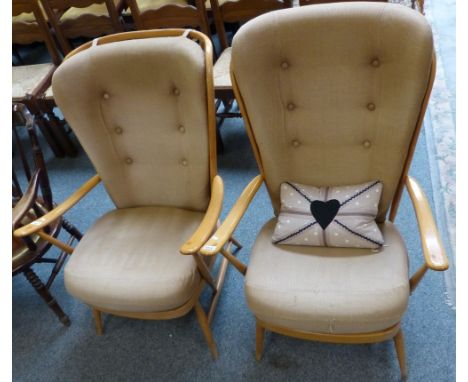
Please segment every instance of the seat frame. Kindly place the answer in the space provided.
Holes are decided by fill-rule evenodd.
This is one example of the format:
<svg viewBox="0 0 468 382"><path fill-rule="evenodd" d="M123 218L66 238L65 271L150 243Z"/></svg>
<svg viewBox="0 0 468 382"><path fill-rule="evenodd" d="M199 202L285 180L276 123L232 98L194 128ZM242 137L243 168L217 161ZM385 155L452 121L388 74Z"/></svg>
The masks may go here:
<svg viewBox="0 0 468 382"><path fill-rule="evenodd" d="M434 81L436 69L436 56L433 50L431 68L427 85L407 155L398 186L392 200L388 219L393 222L396 216L404 188L406 187L414 207L419 228L425 262L409 279L410 292L414 291L428 269L443 271L448 269L448 262L428 201L418 183L412 178L407 175L414 153ZM329 343L364 344L380 342L393 339L400 368L402 379L406 378L408 373L406 363L403 333L400 322L388 328L378 331L366 333L333 334L327 333L317 333L295 330L266 322L256 317L256 359L260 360L263 354L265 330L296 338ZM246 187L234 205L221 226L201 250L202 255L213 255L219 252L229 252L229 248L225 247L248 207L264 180L264 169L261 156L244 101L231 66L231 77L234 93L244 119L247 132L261 175L256 176ZM232 260L227 256L236 269L245 275L248 267L235 258Z"/></svg>
<svg viewBox="0 0 468 382"><path fill-rule="evenodd" d="M151 30L127 32L102 37L95 40L93 44L100 45L119 41L159 37L170 37L183 36L199 42L205 54L206 82L206 95L208 120L209 172L211 187L211 198L205 216L196 231L180 248L181 255L193 256L200 276L200 280L189 300L180 307L166 311L150 312L133 312L117 311L95 306L91 306L95 322L97 334L102 336L103 332L101 313L108 313L114 315L132 318L150 320L165 320L184 316L194 309L203 333L214 358L218 358L218 353L210 327L220 295L228 265L228 259L222 258L216 275L210 273L217 257L207 259L201 256L199 251L217 228L222 207L224 188L221 177L217 175L216 136L213 81L212 46L210 39L202 33L194 30L176 29L163 29L161 30ZM95 175L85 183L65 201L40 219L29 224L15 231L13 236L22 237L36 233L42 238L71 254L74 248L45 233L42 229L62 215L71 208L100 182L100 175ZM212 290L211 302L207 312L203 309L199 299L206 283ZM77 48L68 55L65 60L78 53L91 47L93 43L89 42ZM232 236L229 240L228 248L233 244L240 250L240 245Z"/></svg>

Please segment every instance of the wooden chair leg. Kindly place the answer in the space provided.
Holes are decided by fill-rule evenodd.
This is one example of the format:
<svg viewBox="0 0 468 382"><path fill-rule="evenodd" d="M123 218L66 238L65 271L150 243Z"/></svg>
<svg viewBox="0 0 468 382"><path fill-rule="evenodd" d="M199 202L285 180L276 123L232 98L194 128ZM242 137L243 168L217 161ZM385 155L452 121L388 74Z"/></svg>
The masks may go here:
<svg viewBox="0 0 468 382"><path fill-rule="evenodd" d="M202 307L198 301L197 302L194 307L200 325L211 352L214 359L218 359L218 353L208 321L207 317Z"/></svg>
<svg viewBox="0 0 468 382"><path fill-rule="evenodd" d="M258 321L256 323L256 357L257 361L260 361L262 357L264 345L265 328L260 325Z"/></svg>
<svg viewBox="0 0 468 382"><path fill-rule="evenodd" d="M66 315L58 304L54 297L51 295L49 291L45 286L40 279L31 268L27 268L24 272L25 276L35 289L36 291L53 311L62 323L66 326L70 326L70 320L67 315Z"/></svg>
<svg viewBox="0 0 468 382"><path fill-rule="evenodd" d="M401 378L404 382L407 378L407 370L405 353L404 340L403 334L401 328L393 339L396 351L400 368L401 374Z"/></svg>
<svg viewBox="0 0 468 382"><path fill-rule="evenodd" d="M230 240L237 248L235 252L236 252L241 249L242 249L242 246L239 241L237 241L232 235L230 239Z"/></svg>
<svg viewBox="0 0 468 382"><path fill-rule="evenodd" d="M92 308L93 315L95 322L97 336L98 335L100 336L104 334L103 333L102 321L101 312L98 310L94 308Z"/></svg>

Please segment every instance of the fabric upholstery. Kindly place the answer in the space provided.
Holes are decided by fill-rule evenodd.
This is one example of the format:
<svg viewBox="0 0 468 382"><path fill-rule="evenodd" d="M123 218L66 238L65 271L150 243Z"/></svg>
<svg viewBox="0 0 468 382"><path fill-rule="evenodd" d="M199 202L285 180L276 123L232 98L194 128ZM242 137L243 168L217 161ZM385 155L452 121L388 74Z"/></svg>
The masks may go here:
<svg viewBox="0 0 468 382"><path fill-rule="evenodd" d="M267 186L276 215L280 206L280 184L287 181L318 186L338 186L363 183L372 179L379 179L385 184L377 221L383 222L399 182L428 83L433 49L431 28L424 17L415 11L396 4L362 2L326 4L276 11L261 16L243 25L233 39L231 66L243 98L260 154Z"/></svg>
<svg viewBox="0 0 468 382"><path fill-rule="evenodd" d="M12 67L12 97L13 101L19 101L25 98L27 94L31 94L32 92L46 76L53 67L54 65L50 63L45 64L25 65Z"/></svg>
<svg viewBox="0 0 468 382"><path fill-rule="evenodd" d="M337 187L324 187L320 188L293 183L282 183L281 188L281 209L272 238L273 243L279 245L296 245L357 248L378 248L383 245L383 237L375 221L382 189L382 182L374 181L360 185Z"/></svg>
<svg viewBox="0 0 468 382"><path fill-rule="evenodd" d="M142 207L140 208L118 209L110 212L99 219L86 233L79 243L64 270L65 285L70 294L92 306L127 312L153 312L169 310L179 307L189 300L199 279L197 268L193 256L182 256L179 252L180 247L192 234L203 218L202 213L164 207Z"/></svg>
<svg viewBox="0 0 468 382"><path fill-rule="evenodd" d="M272 219L262 228L253 247L245 282L245 291L248 304L254 315L265 322L296 330L323 333L362 333L382 330L399 322L406 309L409 295L408 268L408 261L406 249L399 233L393 224L389 222L380 225L387 245L377 252L369 249L334 248L295 246L276 246L270 240L277 219Z"/></svg>
<svg viewBox="0 0 468 382"><path fill-rule="evenodd" d="M232 87L230 75L231 51L230 47L223 51L214 66L213 72L214 74L214 83L215 89L231 89Z"/></svg>
<svg viewBox="0 0 468 382"><path fill-rule="evenodd" d="M203 51L199 45L184 37L161 37L118 42L94 46L66 60L56 71L53 78L53 91L56 102L90 158L116 206L120 208L143 206L172 206L205 212L209 198L209 169L205 67Z"/></svg>

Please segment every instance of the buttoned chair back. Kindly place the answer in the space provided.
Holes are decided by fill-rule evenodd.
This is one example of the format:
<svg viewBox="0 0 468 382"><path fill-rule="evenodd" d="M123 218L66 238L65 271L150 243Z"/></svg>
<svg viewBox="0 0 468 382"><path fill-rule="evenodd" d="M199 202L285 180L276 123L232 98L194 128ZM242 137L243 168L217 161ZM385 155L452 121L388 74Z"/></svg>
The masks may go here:
<svg viewBox="0 0 468 382"><path fill-rule="evenodd" d="M381 180L384 185L377 221L382 223L391 204L397 205L422 122L435 70L431 29L424 17L413 11L397 4L366 3L326 4L266 14L243 26L233 40L232 64L231 68L234 87L250 132L250 136L276 215L280 206L280 184L287 181L319 186L334 186L360 184L373 180Z"/></svg>
<svg viewBox="0 0 468 382"><path fill-rule="evenodd" d="M215 167L210 168L210 153L208 131L207 98L197 96L207 93L204 52L197 43L186 37L172 36L105 43L106 38L99 39L99 44L69 58L56 72L53 79L53 89L59 106L91 160L116 206L120 208L143 206L169 206L201 211L206 210L210 194L210 178L215 175Z"/></svg>

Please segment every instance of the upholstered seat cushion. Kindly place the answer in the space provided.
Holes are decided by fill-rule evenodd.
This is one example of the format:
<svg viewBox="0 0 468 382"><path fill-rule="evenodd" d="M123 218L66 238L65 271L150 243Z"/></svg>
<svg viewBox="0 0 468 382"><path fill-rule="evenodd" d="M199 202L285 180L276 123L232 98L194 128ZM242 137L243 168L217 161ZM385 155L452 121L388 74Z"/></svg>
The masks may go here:
<svg viewBox="0 0 468 382"><path fill-rule="evenodd" d="M194 292L199 278L195 262L191 256L182 256L178 250L185 240L189 238L203 218L203 213L168 207L139 207L113 210L102 217L92 226L79 243L64 270L65 285L70 294L90 305L105 309L126 312L154 312L175 309L188 301Z"/></svg>
<svg viewBox="0 0 468 382"><path fill-rule="evenodd" d="M213 69L214 75L214 83L215 89L231 89L232 87L230 75L231 50L230 47L223 51L221 55L216 62Z"/></svg>
<svg viewBox="0 0 468 382"><path fill-rule="evenodd" d="M43 64L30 65L16 66L12 66L12 97L13 101L19 101L24 98L27 94L31 94L33 91L47 75L53 69L54 65L50 63Z"/></svg>
<svg viewBox="0 0 468 382"><path fill-rule="evenodd" d="M320 333L361 333L377 331L387 328L399 322L407 307L409 292L407 253L400 234L392 223L388 222L380 225L386 244L378 253L369 249L327 248L296 246L280 246L272 244L271 237L277 219L272 219L261 230L252 251L245 283L245 289L248 305L256 317L268 323L295 330Z"/></svg>

